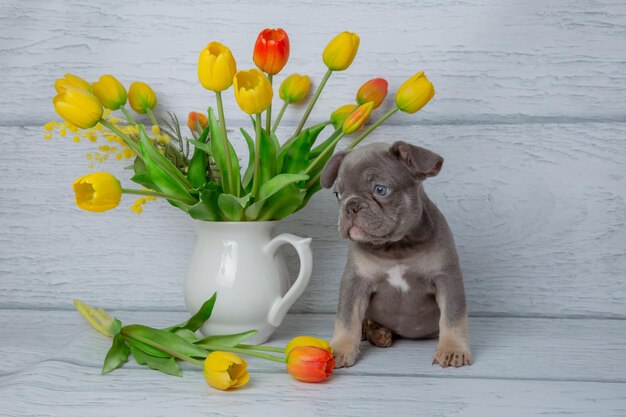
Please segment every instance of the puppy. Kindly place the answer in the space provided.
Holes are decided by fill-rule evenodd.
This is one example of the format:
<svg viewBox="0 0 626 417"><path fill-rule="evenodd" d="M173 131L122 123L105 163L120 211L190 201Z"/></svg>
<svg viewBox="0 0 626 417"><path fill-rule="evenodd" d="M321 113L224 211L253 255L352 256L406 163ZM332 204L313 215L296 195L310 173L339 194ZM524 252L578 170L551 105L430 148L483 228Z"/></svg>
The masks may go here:
<svg viewBox="0 0 626 417"><path fill-rule="evenodd" d="M393 144L375 143L360 147L348 152L338 152L327 162L321 177L321 184L326 188L333 187L340 206L338 229L342 237L350 240L347 262L341 282L338 308L332 344L337 367L348 367L354 364L358 356L360 340L365 337L374 345L386 347L391 345L392 335L409 338L429 338L439 336L439 342L432 361L442 367L470 365L472 360L468 340L466 305L462 275L453 236L443 215L428 198L422 184L425 179L439 174L444 158L428 150L399 141Z"/></svg>

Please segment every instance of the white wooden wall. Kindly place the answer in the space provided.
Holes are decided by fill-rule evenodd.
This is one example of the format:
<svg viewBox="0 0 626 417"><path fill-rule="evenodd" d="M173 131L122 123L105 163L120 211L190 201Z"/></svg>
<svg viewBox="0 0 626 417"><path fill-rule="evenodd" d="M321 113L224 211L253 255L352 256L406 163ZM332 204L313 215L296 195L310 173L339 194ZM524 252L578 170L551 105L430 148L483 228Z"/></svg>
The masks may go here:
<svg viewBox="0 0 626 417"><path fill-rule="evenodd" d="M437 88L436 98L415 116L401 114L369 139L391 142L400 138L435 150L447 160L441 173L426 188L448 217L460 249L471 315L626 318L626 122L626 4L622 1L508 1L484 0L473 2L345 1L239 1L220 3L185 1L175 6L170 1L0 1L0 308L70 309L75 296L112 308L183 311L182 278L194 239L190 222L182 213L161 202L148 205L141 216L129 212L130 198L117 210L97 216L74 207L71 181L88 171L84 155L89 146L64 140L43 141L42 123L57 118L51 104L54 80L68 71L94 81L101 73L114 73L124 84L144 79L158 92L160 113L170 109L181 115L214 104L213 97L197 82L196 63L199 50L212 39L229 44L241 68L250 67L253 42L260 28L284 26L291 38L292 54L284 73L308 73L318 82L324 70L320 50L337 31L350 30L361 34L361 47L352 68L332 77L311 119L320 121L338 105L351 101L359 84L374 76L387 77L392 93L406 77L423 68ZM329 192L320 192L306 209L285 221L280 230L313 237L315 254L314 279L294 311L334 313L347 244L336 236L336 203ZM244 119L229 91L225 98L231 128ZM96 167L123 175L122 164L111 161ZM303 108L288 110L284 126L295 124Z"/></svg>

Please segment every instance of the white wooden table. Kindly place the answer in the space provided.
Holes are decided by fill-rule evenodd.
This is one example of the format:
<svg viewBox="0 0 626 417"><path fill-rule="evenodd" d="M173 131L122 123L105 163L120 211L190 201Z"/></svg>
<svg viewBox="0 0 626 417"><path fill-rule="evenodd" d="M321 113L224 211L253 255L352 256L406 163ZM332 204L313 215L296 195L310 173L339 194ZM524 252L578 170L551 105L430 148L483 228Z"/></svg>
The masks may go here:
<svg viewBox="0 0 626 417"><path fill-rule="evenodd" d="M506 1L448 2L440 0L421 5L397 0L388 2L275 0L270 7L249 0L223 3L147 1L94 3L75 1L23 2L0 0L0 331L0 416L182 415L257 416L329 415L530 416L539 415L626 416L626 5L620 1ZM252 46L258 29L282 25L292 37L292 57L284 72L310 73L317 82L324 70L319 53L332 34L347 29L361 34L361 49L351 69L333 76L311 119L318 122L338 105L350 101L361 82L378 75L388 78L392 92L416 70L424 69L437 88L437 97L417 116L400 115L369 139L391 142L400 138L433 149L446 158L442 173L427 184L427 191L445 213L455 234L464 270L470 316L470 335L475 364L461 369L441 369L430 364L436 341L399 341L389 350L362 344L363 357L354 368L338 370L326 384L299 384L276 364L250 359L251 383L242 390L224 393L207 387L199 370L185 367L182 379L128 365L104 377L99 372L109 341L89 327L70 305L74 297L105 308L127 323L164 325L183 320L182 277L194 238L189 220L162 202L150 203L139 217L127 210L133 200L101 216L75 209L70 182L88 171L83 155L90 145L63 140L43 141L42 123L57 118L51 107L54 79L69 71L92 80L110 71L126 84L141 79L157 90L160 111L173 110L181 116L215 103L196 81L197 52L211 39L229 44L242 68L250 67ZM313 281L270 343L278 346L300 333L330 338L346 245L336 234L336 204L329 192L320 192L306 209L284 221L279 230L312 237L315 257ZM226 111L233 127L245 121L228 94ZM285 137L303 110L289 109L280 136ZM122 163L108 162L102 168L127 179ZM291 269L297 269L295 255L289 252Z"/></svg>

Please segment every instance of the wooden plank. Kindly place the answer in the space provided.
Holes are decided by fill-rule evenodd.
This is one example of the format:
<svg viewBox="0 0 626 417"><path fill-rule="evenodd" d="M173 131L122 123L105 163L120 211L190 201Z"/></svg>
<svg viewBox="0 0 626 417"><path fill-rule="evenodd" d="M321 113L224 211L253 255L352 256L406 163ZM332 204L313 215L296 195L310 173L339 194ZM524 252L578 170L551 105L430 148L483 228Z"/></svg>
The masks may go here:
<svg viewBox="0 0 626 417"><path fill-rule="evenodd" d="M487 318L469 318L470 340L474 357L474 365L458 369L442 369L431 364L437 340L399 340L389 349L375 348L365 341L361 345L362 356L356 366L336 372L349 376L370 376L383 375L397 377L449 378L605 382L626 383L626 320ZM94 374L98 374L111 341L94 330L76 312L58 311L0 310L0 375L11 375L28 370L46 362L56 361L88 367ZM334 316L327 314L290 314L271 340L271 345L284 346L294 336L308 334L329 340L333 334ZM112 313L126 324L139 323L160 327L171 325L186 319L182 313L116 311ZM251 358L250 363L255 372L281 373L283 368L275 363ZM137 369L138 365L131 361L123 369Z"/></svg>
<svg viewBox="0 0 626 417"><path fill-rule="evenodd" d="M1 70L0 124L42 123L54 115L51 104L54 79L69 71L93 80L103 73L115 73L125 84L140 79L152 84L159 94L160 111L171 110L182 116L190 110L202 110L215 101L197 82L196 66L199 50L213 39L229 44L242 68L252 67L252 48L257 32L267 26L283 26L291 34L292 54L284 73L310 73L318 83L325 69L320 57L323 47L334 34L344 30L357 31L362 38L359 54L350 70L333 76L312 117L318 121L345 101L351 101L358 86L367 79L379 76L388 77L392 93L411 74L424 69L437 87L437 97L417 119L434 123L468 121L482 122L580 118L608 120L625 120L626 64L624 53L626 4L615 0L602 0L591 4L584 0L505 2L490 0L452 3L440 0L417 6L404 0L381 2L349 0L320 2L303 0L295 7L287 0L268 3L248 0L209 5L197 0L173 6L168 1L150 1L87 3L75 0L56 0L45 2L5 2L0 6ZM243 118L229 90L226 95L227 116ZM294 122L303 111L288 111L285 120ZM411 124L416 118L401 116L397 120Z"/></svg>
<svg viewBox="0 0 626 417"><path fill-rule="evenodd" d="M431 148L446 158L442 174L426 183L427 190L446 215L455 234L464 270L470 313L479 315L582 316L626 317L626 282L623 278L626 267L626 217L624 177L626 124L612 124L388 126L375 133L370 141L402 139ZM4 160L0 167L0 257L0 307L39 308L70 308L70 297L96 299L110 308L183 310L182 278L195 236L188 217L163 202L150 203L140 217L127 210L133 199L125 198L120 208L99 215L78 210L74 205L70 182L88 171L82 155L89 146L71 144L70 140L43 141L41 128L2 127L0 137ZM309 288L293 310L297 312L334 312L347 246L336 234L337 205L329 191L321 191L307 208L286 220L279 230L312 237L315 256L314 274ZM110 161L95 169L112 171L123 179L129 177L123 163ZM295 256L289 253L291 270L298 268ZM240 154L243 141L235 139Z"/></svg>
<svg viewBox="0 0 626 417"><path fill-rule="evenodd" d="M385 415L391 411L398 415L419 415L512 416L566 415L577 416L623 416L626 411L625 383L612 383L456 379L385 376L354 376L339 371L328 383L308 384L295 381L283 371L273 374L259 373L251 366L251 382L240 390L229 392L221 392L208 387L199 371L189 371L180 379L138 370L124 370L102 377L95 370L70 363L51 361L12 375L0 377L0 403L3 415L62 415L66 417L76 416L109 415L114 410L115 416L167 416L171 415L200 416L210 415L229 416L253 415L258 416L342 416L349 415L370 416Z"/></svg>

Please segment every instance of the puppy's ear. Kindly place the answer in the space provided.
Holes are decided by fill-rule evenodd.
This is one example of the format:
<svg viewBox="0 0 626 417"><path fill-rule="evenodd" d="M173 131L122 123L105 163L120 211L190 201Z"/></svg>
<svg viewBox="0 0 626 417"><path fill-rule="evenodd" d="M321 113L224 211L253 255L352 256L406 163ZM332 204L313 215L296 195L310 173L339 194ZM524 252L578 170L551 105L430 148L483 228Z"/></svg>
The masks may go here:
<svg viewBox="0 0 626 417"><path fill-rule="evenodd" d="M332 156L326 164L320 178L321 185L325 188L331 188L336 180L340 166L347 152L343 151Z"/></svg>
<svg viewBox="0 0 626 417"><path fill-rule="evenodd" d="M442 157L435 153L427 149L412 145L402 141L397 141L391 146L390 150L391 154L398 158L401 163L417 178L422 179L437 175L440 171L444 161Z"/></svg>

